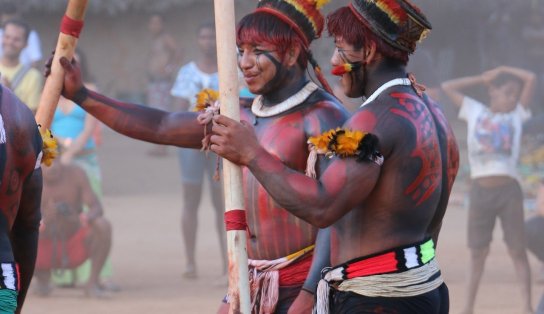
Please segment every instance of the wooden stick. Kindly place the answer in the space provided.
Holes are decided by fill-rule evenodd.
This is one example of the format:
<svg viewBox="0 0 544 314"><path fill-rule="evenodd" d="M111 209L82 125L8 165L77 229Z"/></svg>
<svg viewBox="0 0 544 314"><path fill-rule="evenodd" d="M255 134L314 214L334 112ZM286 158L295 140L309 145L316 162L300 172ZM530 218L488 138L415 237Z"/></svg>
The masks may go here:
<svg viewBox="0 0 544 314"><path fill-rule="evenodd" d="M59 62L61 57L67 57L70 61L73 57L77 42L78 33L71 33L61 26L61 31L59 35L50 74L46 80L39 104L36 116L36 120L41 125L43 130L49 129L61 94L64 80L64 71ZM69 0L63 22L63 26L65 25L66 17L77 22L83 22L88 0Z"/></svg>
<svg viewBox="0 0 544 314"><path fill-rule="evenodd" d="M221 114L238 121L240 117L237 58L236 59L235 18L234 0L214 0L215 12L218 65L220 85L220 92ZM227 232L229 267L229 293L230 313L239 313L250 314L250 295L248 275L248 260L246 246L246 230L232 230ZM242 173L239 167L223 158L223 170L225 203L226 211L245 209L242 189Z"/></svg>

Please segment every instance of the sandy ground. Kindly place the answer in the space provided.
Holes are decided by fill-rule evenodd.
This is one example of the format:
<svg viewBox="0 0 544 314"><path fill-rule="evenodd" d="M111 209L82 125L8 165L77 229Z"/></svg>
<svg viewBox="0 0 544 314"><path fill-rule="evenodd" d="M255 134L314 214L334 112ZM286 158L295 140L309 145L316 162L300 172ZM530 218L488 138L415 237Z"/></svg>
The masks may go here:
<svg viewBox="0 0 544 314"><path fill-rule="evenodd" d="M177 160L174 149L170 149L170 154L163 158L153 158L146 155L149 145L124 138L105 129L105 141L99 152L103 169L105 193L104 202L106 215L114 225L114 243L111 255L114 271L114 279L123 289L108 300L85 298L81 289L56 289L50 297L42 298L32 295L28 297L24 313L30 314L145 313L214 313L227 289L213 285L220 273L220 259L217 249L217 238L213 225L213 214L208 200L204 200L200 208L197 256L200 260L198 280L186 280L182 278L184 259L179 225L181 200ZM502 242L501 230L497 228L477 301L476 313L486 314L505 313L520 313L521 308L520 295L512 263ZM445 219L438 252L438 259L450 289L451 313L459 313L463 304L465 279L468 267L468 253L466 249L466 211L461 207L451 206ZM543 292L543 286L535 284L533 288L534 304ZM531 258L534 279L540 269L534 258Z"/></svg>

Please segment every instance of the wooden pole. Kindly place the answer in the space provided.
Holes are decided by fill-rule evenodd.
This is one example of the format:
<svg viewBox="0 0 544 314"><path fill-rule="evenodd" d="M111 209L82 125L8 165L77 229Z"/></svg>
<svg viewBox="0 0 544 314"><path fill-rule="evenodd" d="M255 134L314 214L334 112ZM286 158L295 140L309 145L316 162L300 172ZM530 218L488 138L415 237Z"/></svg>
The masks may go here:
<svg viewBox="0 0 544 314"><path fill-rule="evenodd" d="M221 114L238 121L240 120L240 116L237 61L235 33L235 11L234 0L214 0L216 29L218 63L220 92ZM248 274L248 260L246 246L247 239L245 230L232 230L227 232L229 267L229 291L230 313L237 313L250 314L250 296ZM239 167L223 158L223 171L226 212L244 209L244 204L242 188L242 173Z"/></svg>
<svg viewBox="0 0 544 314"><path fill-rule="evenodd" d="M59 62L61 57L67 57L70 61L73 57L77 42L77 38L79 34L70 33L70 24L66 28L66 17L73 21L81 23L84 19L86 9L88 0L69 0L60 33L58 39L54 57L51 68L51 72L46 80L39 104L36 116L37 123L42 126L42 130L49 129L61 94L64 80L64 71Z"/></svg>

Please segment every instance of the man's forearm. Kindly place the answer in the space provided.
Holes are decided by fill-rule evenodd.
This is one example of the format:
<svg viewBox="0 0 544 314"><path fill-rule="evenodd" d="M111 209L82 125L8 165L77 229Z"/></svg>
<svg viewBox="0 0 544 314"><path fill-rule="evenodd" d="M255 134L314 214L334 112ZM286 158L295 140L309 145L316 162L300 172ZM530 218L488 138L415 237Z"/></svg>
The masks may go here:
<svg viewBox="0 0 544 314"><path fill-rule="evenodd" d="M484 79L480 76L468 76L470 77L466 77L450 80L451 81L444 82L442 86L445 91L449 91L451 90L457 92L461 92L466 88L474 86L481 84L484 84Z"/></svg>
<svg viewBox="0 0 544 314"><path fill-rule="evenodd" d="M310 293L315 294L319 280L321 279L321 272L323 268L331 266L330 263L330 228L320 229L317 236L312 264L306 280L302 289Z"/></svg>
<svg viewBox="0 0 544 314"><path fill-rule="evenodd" d="M252 173L277 203L294 215L315 226L322 227L328 227L327 220L323 218L332 200L317 180L308 177L286 166L278 159L271 155L263 149L248 166ZM321 225L326 222L327 225Z"/></svg>
<svg viewBox="0 0 544 314"><path fill-rule="evenodd" d="M525 82L530 81L535 79L535 75L533 72L523 69L514 67L504 66L500 68L502 71L507 72L513 75L517 76L521 79L525 81Z"/></svg>
<svg viewBox="0 0 544 314"><path fill-rule="evenodd" d="M204 136L204 127L198 124L196 119L197 113L188 112L184 113L171 113L140 105L121 102L104 96L92 91L86 91L84 95L78 94L80 98L78 103L83 109L108 126L117 132L132 138L152 143L191 148L201 148L201 141Z"/></svg>

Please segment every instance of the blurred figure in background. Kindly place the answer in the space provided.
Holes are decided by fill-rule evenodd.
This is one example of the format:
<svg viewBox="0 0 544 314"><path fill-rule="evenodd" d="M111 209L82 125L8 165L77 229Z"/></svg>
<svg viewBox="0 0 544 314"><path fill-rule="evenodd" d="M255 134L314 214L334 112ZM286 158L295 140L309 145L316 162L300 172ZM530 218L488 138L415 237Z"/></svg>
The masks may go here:
<svg viewBox="0 0 544 314"><path fill-rule="evenodd" d="M182 192L182 211L181 226L186 255L186 267L183 277L188 278L197 278L195 255L195 250L198 221L198 209L200 204L202 191L204 174L210 179L212 178L216 164L216 155L211 153L207 155L203 152L198 150L179 148L179 161L181 170ZM189 111L194 108L196 101L196 94L203 89L219 90L219 80L217 70L217 63L215 33L215 25L209 21L200 25L197 30L197 44L198 48L197 59L188 63L180 69L171 92L179 111ZM220 244L221 255L223 259L222 274L226 276L228 263L227 256L223 217L222 189L220 184L214 180L210 180L212 206L216 213L216 219L215 224Z"/></svg>
<svg viewBox="0 0 544 314"><path fill-rule="evenodd" d="M94 192L100 197L102 196L101 172L96 151L95 134L98 127L98 121L71 101L61 97L55 113L51 128L64 150L61 159L62 164L69 164L73 162L84 169L91 183ZM87 69L87 60L83 52L78 50L75 54L74 57L83 69ZM83 79L85 86L92 90L98 89L91 75L87 73Z"/></svg>
<svg viewBox="0 0 544 314"><path fill-rule="evenodd" d="M537 204L536 215L525 222L526 229L527 241L527 247L538 259L543 265L539 280L542 282L544 274L544 180L541 181L539 190L537 196ZM544 314L544 294L541 298L536 310L535 314Z"/></svg>
<svg viewBox="0 0 544 314"><path fill-rule="evenodd" d="M43 79L41 73L37 70L28 65L23 64L19 61L22 50L26 47L28 42L30 31L28 24L21 20L9 20L3 25L2 44L3 53L0 59L0 74L1 72L0 82L5 86L11 89L19 99L31 109L34 113L36 112L43 86Z"/></svg>
<svg viewBox="0 0 544 314"><path fill-rule="evenodd" d="M149 18L148 29L152 37L152 42L149 51L147 69L148 82L147 89L147 104L154 108L166 111L172 111L171 105L172 101L170 94L173 79L180 62L181 56L178 46L173 36L166 32L163 17L159 14L154 14ZM163 145L155 145L149 154L155 156L164 156L167 152L167 146Z"/></svg>
<svg viewBox="0 0 544 314"><path fill-rule="evenodd" d="M97 144L96 137L100 135L100 122L71 101L61 97L54 116L51 128L63 150L63 154L60 158L61 163L68 165L73 163L84 170L89 181L92 189L99 199L102 199L103 194L102 185L102 176L101 169L97 152ZM53 280L54 284L70 286L87 282L91 272L91 263L87 262L73 272L66 272L61 275L53 274ZM74 58L80 65L86 71L83 78L85 86L92 90L97 90L94 77L89 73L87 58L81 49L77 49ZM112 272L112 268L111 261L108 259L101 273L101 278L106 286L118 291L119 287L111 282ZM84 208L85 212L89 208Z"/></svg>
<svg viewBox="0 0 544 314"><path fill-rule="evenodd" d="M26 47L24 47L20 54L19 58L19 62L24 65L28 65L37 68L41 66L42 57L41 43L40 38L38 34L35 30L31 29L28 37L28 41ZM0 22L3 28L5 23L11 20L16 20L22 18L14 3L3 3L0 7ZM0 56L3 55L3 48L4 47L0 46ZM2 37L3 29L0 29L0 37Z"/></svg>
<svg viewBox="0 0 544 314"><path fill-rule="evenodd" d="M92 265L90 276L86 284L85 292L87 296L96 297L102 297L107 296L107 291L101 286L99 275L110 252L112 235L111 225L103 216L103 209L98 197L93 191L85 173L79 166L62 163L62 153L60 158L54 161L52 165L43 169L44 183L42 202L42 209L43 213L36 265L37 293L42 296L48 296L51 291L50 281L52 273L56 273L75 269L89 259ZM83 206L88 207L88 212L84 212Z"/></svg>
<svg viewBox="0 0 544 314"><path fill-rule="evenodd" d="M453 103L460 108L459 118L468 122L468 146L469 160L472 183L469 200L468 229L468 245L471 252L470 270L465 308L463 314L473 313L476 296L488 254L496 219L500 218L505 240L519 279L523 301L523 313L532 313L531 298L530 271L525 245L523 195L518 178L517 169L522 131L522 125L530 116L529 105L532 100L535 82L535 75L529 71L510 67L499 67L477 76L466 77L444 82L442 86L443 90ZM465 95L465 89L480 85L488 86L489 106Z"/></svg>

